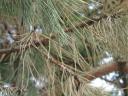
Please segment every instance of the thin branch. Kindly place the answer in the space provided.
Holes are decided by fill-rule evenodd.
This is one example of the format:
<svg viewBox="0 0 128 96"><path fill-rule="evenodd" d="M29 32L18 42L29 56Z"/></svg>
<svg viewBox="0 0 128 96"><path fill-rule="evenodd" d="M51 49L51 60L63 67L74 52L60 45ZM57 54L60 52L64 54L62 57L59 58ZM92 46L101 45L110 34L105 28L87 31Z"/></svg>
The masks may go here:
<svg viewBox="0 0 128 96"><path fill-rule="evenodd" d="M91 69L92 70L86 73L86 75L84 77L87 78L88 80L93 80L93 79L96 79L97 77L100 77L107 74L115 71L120 71L125 73L128 73L128 64L126 64L127 63L127 61L124 61L124 62L119 62L119 63L105 64L105 65L102 65L96 69L96 68ZM122 67L121 70L120 70L120 67ZM119 64L119 63L121 63ZM120 65L120 64L122 64Z"/></svg>
<svg viewBox="0 0 128 96"><path fill-rule="evenodd" d="M0 54L8 54L6 53L21 51L19 50L26 49L32 47L33 43L37 46L40 46L40 44L44 44L42 45L47 46L49 42L49 38L44 38L43 40L39 41L34 41L30 44L29 44L26 46L22 48L22 46L15 47L13 48L14 47L5 49L0 49ZM56 36L51 36L51 39L54 39L55 37Z"/></svg>
<svg viewBox="0 0 128 96"><path fill-rule="evenodd" d="M107 16L102 16L102 17L98 19L94 19L90 20L87 22L82 22L73 26L76 26L74 27L70 28L72 27L66 28L65 27L64 32L67 32L65 33L70 32L74 32L72 31L76 28L82 28L93 25L94 23L99 21L104 18L107 18ZM0 54L4 54L12 52L20 51L22 47L16 47L14 48L0 49ZM44 39L39 42L35 41L33 41L36 45L40 45L41 42L43 45L48 45L49 39L47 38ZM29 45L24 48L26 49L32 45ZM55 36L51 36L51 39L55 38Z"/></svg>
<svg viewBox="0 0 128 96"><path fill-rule="evenodd" d="M104 16L101 17L97 19L94 18L89 20L90 21L84 22L84 21L80 23L74 25L74 27L65 28L65 30L63 30L67 33L68 32L74 32L72 31L76 28L77 29L82 28L93 25L95 23L103 19L107 18L108 17L104 15Z"/></svg>
<svg viewBox="0 0 128 96"><path fill-rule="evenodd" d="M112 72L116 71L125 72L123 73L128 73L128 63L127 65L128 62L126 61L121 61L117 62L109 64L101 65L100 67L96 68L92 68L91 71L85 73L84 79L85 78L90 81L97 78ZM64 70L69 72L73 75L75 76L76 74L75 75L74 70L71 69L66 67L66 65L67 65L69 64L65 64L57 60L53 57L49 56L51 57L49 59L47 55L46 53L42 53L44 54L46 58L48 58L50 61L51 62L57 65Z"/></svg>
<svg viewBox="0 0 128 96"><path fill-rule="evenodd" d="M91 71L84 73L87 74L83 77L90 81L97 78L112 72L116 71L120 71L126 73L128 73L128 65L127 63L126 65L127 61L120 61L122 62L119 62L115 63L117 62L114 63L102 65L100 67L96 68L92 68ZM74 70L68 69L65 65L67 64L64 64L61 62L52 57L48 59L50 60L50 61L55 64L62 68L62 69L68 71L69 73L70 71L72 75L75 75L73 71ZM46 57L47 59L47 54L44 54ZM120 69L121 66L121 71Z"/></svg>
<svg viewBox="0 0 128 96"><path fill-rule="evenodd" d="M109 64L103 65L96 69L97 68L92 69L91 71L86 73L85 78L89 79L87 80L92 80L98 78L96 77L100 77L114 71L118 71L118 67L116 63L111 63L113 64Z"/></svg>

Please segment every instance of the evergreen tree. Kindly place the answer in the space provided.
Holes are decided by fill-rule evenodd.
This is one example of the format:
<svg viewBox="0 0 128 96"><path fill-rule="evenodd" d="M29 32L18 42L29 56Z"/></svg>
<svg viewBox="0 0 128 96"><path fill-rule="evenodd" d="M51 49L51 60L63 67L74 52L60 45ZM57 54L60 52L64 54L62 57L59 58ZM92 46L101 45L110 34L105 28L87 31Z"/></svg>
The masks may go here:
<svg viewBox="0 0 128 96"><path fill-rule="evenodd" d="M99 0L34 0L0 0L0 60L1 87L1 91L3 95L8 94L11 96L42 96L108 96L108 93L104 91L99 88L95 88L89 85L90 79L86 75L91 76L87 73L103 65L99 63L103 56L105 52L109 52L113 57L115 62L126 61L128 58L128 34L127 30L128 22L127 24L128 17L126 13L127 11L127 7L123 7L127 5L127 0L121 0L123 2L119 2L120 0L110 0L106 3ZM127 81L126 74L121 72L118 74L123 74L121 78L125 81ZM125 84L122 88L126 88L127 82ZM127 95L127 90L125 90L125 94Z"/></svg>

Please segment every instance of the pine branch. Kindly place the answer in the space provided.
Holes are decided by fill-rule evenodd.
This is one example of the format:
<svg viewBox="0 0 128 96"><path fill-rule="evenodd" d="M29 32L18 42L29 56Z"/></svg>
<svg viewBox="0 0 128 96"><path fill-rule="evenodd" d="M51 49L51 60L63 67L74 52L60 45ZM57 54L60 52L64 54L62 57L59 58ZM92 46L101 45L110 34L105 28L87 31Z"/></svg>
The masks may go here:
<svg viewBox="0 0 128 96"><path fill-rule="evenodd" d="M102 65L96 69L97 68L94 68L90 71L84 74L86 74L84 77L89 80L92 80L107 74L114 71L121 71L125 73L128 73L128 64L124 64L128 62L126 61L125 61L122 63L123 62L109 64L103 65ZM17 48L7 49L2 49L0 50L0 54L12 52L20 51L21 49L21 47L15 47ZM53 63L60 66L62 68L66 68L65 65L64 67L62 63L61 65L61 62L56 60L55 58L50 58L49 60ZM47 37L46 39L42 40L41 43L45 45L47 45L49 40ZM32 42L38 47L39 45L40 47L40 42ZM26 49L34 46L31 44L27 46L24 48ZM56 37L53 36L50 38L54 39ZM46 57L46 54L45 55Z"/></svg>
<svg viewBox="0 0 128 96"><path fill-rule="evenodd" d="M101 66L97 69L93 68L95 69L91 69L94 71L91 71L87 73L86 72L85 78L89 80L92 80L98 77L100 77L111 72L115 71L119 71L119 68L117 63L112 63L114 64L110 64ZM106 16L104 16L98 19L91 20L87 22L83 22L75 25L76 26L71 28L67 28L63 31L68 32L74 32L72 31L76 28L82 28L93 25L94 23L106 18L108 17ZM39 45L42 44L45 46L48 45L49 41L49 38L46 38L40 41L40 42L38 41L34 41L30 44L23 48L26 49L32 47L33 43L37 46L41 46ZM5 49L1 49L0 52L0 54L4 54L12 52L16 52L22 50L22 46L18 47ZM128 65L125 65L127 66L123 67L122 71L127 73L128 71ZM52 62L56 64L57 64L61 63L52 59L51 60ZM52 34L51 39L54 39L57 38L53 35ZM61 67L63 67L62 65Z"/></svg>
<svg viewBox="0 0 128 96"><path fill-rule="evenodd" d="M84 73L87 74L83 77L90 81L97 78L112 72L117 71L121 72L128 73L128 64L125 63L128 63L128 61L118 61L120 62L110 63L112 64L101 65L100 67L96 68L92 68L91 71ZM52 63L57 65L61 68L66 71L71 72L71 74L75 76L74 72L73 71L73 70L66 68L68 67L64 66L69 64L64 64L61 62L57 60L53 57L49 58L50 62L52 62ZM47 55L48 54L44 54L46 58L48 58Z"/></svg>
<svg viewBox="0 0 128 96"><path fill-rule="evenodd" d="M89 20L90 21L84 22L84 21L80 23L74 25L74 27L70 27L65 29L65 32L73 32L73 31L76 27L77 29L82 28L93 25L95 23L103 19L107 18L108 17L104 15L104 16L101 17L97 19L94 18Z"/></svg>
<svg viewBox="0 0 128 96"><path fill-rule="evenodd" d="M5 49L0 49L0 54L7 54L7 53L20 51L20 50L29 48L33 46L34 43L36 46L40 46L40 44L43 44L44 46L48 45L49 41L49 40L50 39L46 38L40 41L34 41L30 44L29 44L26 46L25 47L19 46L12 48L14 47ZM51 39L54 39L55 37L56 36L51 36Z"/></svg>
<svg viewBox="0 0 128 96"><path fill-rule="evenodd" d="M128 73L128 64L125 63L128 63L127 61L123 61L115 63L114 63L103 65L102 65L96 69L97 68L93 68L89 73L88 71L84 77L88 79L88 80L92 80L107 74L115 71L120 71L126 73ZM121 71L120 69L121 66Z"/></svg>
<svg viewBox="0 0 128 96"><path fill-rule="evenodd" d="M107 16L102 16L102 17L98 19L94 19L90 20L87 22L82 22L78 24L75 24L74 27L65 28L64 31L64 32L68 33L66 32L74 32L72 31L76 28L80 29L78 28L82 28L93 25L94 23L99 21L103 19L103 18L107 18ZM13 52L20 51L22 47L15 47L15 48L1 49L0 50L0 54L7 54L5 53ZM32 42L36 45L40 45L41 42L43 45L48 45L49 39L47 38L44 39L39 42L40 41L34 41ZM32 45L29 45L24 48L26 49ZM51 38L52 39L56 37L52 35Z"/></svg>
<svg viewBox="0 0 128 96"><path fill-rule="evenodd" d="M101 67L96 68L92 68L91 71L85 73L84 79L85 78L90 81L97 78L112 72L117 71L121 72L128 73L128 63L127 65L128 61L119 61L114 63L103 65L99 66ZM69 65L71 64L65 64L57 60L53 57L50 56L49 59L46 53L44 53L45 57L51 61L49 62L51 62L56 65L60 67L61 69L71 73L71 74L75 76L76 74L75 75L74 70L67 68L67 66L65 65Z"/></svg>

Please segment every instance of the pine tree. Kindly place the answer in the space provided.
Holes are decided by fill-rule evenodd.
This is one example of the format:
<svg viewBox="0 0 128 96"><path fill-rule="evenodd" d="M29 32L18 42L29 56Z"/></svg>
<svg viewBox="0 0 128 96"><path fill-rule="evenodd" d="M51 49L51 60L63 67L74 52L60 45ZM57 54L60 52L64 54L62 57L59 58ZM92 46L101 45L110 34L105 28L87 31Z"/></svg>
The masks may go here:
<svg viewBox="0 0 128 96"><path fill-rule="evenodd" d="M112 55L114 59L113 63L118 63L120 67L120 63L127 61L128 57L127 55L128 51L128 41L127 23L128 17L126 13L128 8L122 5L128 3L114 3L116 7L106 8L110 3L106 3L98 2L98 0L92 1L94 0L0 0L0 58L1 90L2 94L6 93L11 94L8 96L73 96L108 96L108 92L103 91L99 88L95 88L89 85L89 82L93 79L95 79L95 73L93 77L87 72L95 72L98 66L98 68L103 65L98 62L104 57L104 53L108 52ZM5 86L4 82L9 83L9 88ZM118 70L123 71L122 66ZM126 88L127 84L126 84L121 88ZM120 74L127 75L123 72L119 73ZM92 3L93 7L90 10L90 7ZM122 77L127 81L126 76ZM125 94L127 94L127 90L125 90ZM128 0L123 0L126 2Z"/></svg>

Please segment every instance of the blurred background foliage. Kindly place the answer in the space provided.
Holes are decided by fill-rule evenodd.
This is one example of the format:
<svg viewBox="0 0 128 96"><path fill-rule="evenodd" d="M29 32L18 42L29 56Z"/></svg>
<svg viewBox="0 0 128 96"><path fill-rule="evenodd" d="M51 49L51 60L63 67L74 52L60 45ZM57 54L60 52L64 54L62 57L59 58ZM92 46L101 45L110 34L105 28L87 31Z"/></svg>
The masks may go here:
<svg viewBox="0 0 128 96"><path fill-rule="evenodd" d="M4 96L7 92L9 96L14 96L14 94L17 96L81 96L108 96L111 94L102 89L91 86L87 83L90 81L84 78L85 73L96 67L101 66L100 61L105 57L104 55L106 51L114 58L112 62L116 62L116 60L128 60L128 41L128 31L127 22L128 18L127 14L127 7L123 7L123 4L128 4L126 0L62 0L0 0L0 53L5 50L5 51L10 49L15 50L17 49L19 51L11 52L12 51L0 55L0 62L1 92L3 92L1 96ZM87 22L90 21L94 21L94 24L90 25ZM77 27L78 25L84 23L84 27ZM66 31L71 28L71 31ZM8 85L5 88L4 85ZM93 20L98 20L97 22Z"/></svg>

